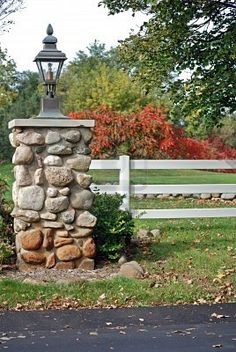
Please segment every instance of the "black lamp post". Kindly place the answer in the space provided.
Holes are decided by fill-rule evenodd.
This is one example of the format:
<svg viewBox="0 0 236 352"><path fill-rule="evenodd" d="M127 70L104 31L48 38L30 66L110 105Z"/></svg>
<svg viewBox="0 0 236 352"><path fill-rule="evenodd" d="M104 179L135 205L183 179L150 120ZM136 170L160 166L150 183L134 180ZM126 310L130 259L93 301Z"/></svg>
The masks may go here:
<svg viewBox="0 0 236 352"><path fill-rule="evenodd" d="M35 58L34 62L36 62L39 72L41 78L44 82L45 90L45 95L41 101L41 109L40 113L37 118L48 118L63 119L68 118L61 113L59 109L59 100L56 94L56 87L58 79L59 79L64 61L67 59L65 54L57 49L56 45L57 41L57 38L53 36L53 29L50 23L47 28L47 35L43 41L44 46L42 50L38 54Z"/></svg>

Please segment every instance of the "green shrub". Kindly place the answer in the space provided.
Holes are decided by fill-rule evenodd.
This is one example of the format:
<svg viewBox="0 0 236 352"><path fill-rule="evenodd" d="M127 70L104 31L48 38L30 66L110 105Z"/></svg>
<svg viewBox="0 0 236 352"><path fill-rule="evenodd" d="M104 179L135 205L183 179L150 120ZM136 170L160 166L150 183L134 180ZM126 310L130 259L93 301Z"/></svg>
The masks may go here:
<svg viewBox="0 0 236 352"><path fill-rule="evenodd" d="M123 196L116 194L115 195L101 194L96 194L96 195L93 207L91 211L97 218L97 222L96 226L94 230L94 238L96 243L97 249L97 256L100 258L114 260L118 259L125 250L129 244L132 234L133 236L134 223L130 212L119 209L122 203Z"/></svg>
<svg viewBox="0 0 236 352"><path fill-rule="evenodd" d="M14 244L13 227L12 218L10 214L12 205L8 202L5 199L5 193L7 189L6 182L0 179L0 265L7 262L14 252L13 247L14 249Z"/></svg>

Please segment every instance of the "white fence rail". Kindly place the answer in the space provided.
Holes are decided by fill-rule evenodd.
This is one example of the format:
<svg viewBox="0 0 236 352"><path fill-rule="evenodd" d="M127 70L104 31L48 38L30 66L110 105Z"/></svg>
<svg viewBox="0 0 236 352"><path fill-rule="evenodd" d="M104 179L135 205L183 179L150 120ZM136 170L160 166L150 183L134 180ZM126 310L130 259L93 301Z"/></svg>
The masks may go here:
<svg viewBox="0 0 236 352"><path fill-rule="evenodd" d="M118 193L126 196L123 201L123 209L129 209L132 213L134 217L138 216L142 218L184 218L213 217L236 217L236 208L223 208L167 209L130 209L129 205L131 195L144 194L151 194L174 193L178 194L191 193L236 193L236 184L208 184L154 185L130 185L130 170L145 169L143 170L152 169L219 169L236 169L236 160L130 160L129 156L122 156L116 160L93 160L89 169L99 169L101 170L116 169L120 170L119 175L119 185L92 185L92 191L100 190L98 192L111 194Z"/></svg>

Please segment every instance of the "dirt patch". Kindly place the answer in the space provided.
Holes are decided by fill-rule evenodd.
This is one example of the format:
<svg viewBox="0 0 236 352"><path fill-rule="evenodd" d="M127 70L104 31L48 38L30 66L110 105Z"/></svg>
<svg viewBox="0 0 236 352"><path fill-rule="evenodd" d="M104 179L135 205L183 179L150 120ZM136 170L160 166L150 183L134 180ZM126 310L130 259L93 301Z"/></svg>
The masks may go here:
<svg viewBox="0 0 236 352"><path fill-rule="evenodd" d="M0 279L9 279L18 280L24 282L39 284L54 282L61 283L73 283L83 281L88 281L103 280L115 277L119 271L118 265L108 264L94 270L87 270L75 269L67 270L45 269L39 268L31 272L21 272L17 270L14 266L4 266L0 272Z"/></svg>

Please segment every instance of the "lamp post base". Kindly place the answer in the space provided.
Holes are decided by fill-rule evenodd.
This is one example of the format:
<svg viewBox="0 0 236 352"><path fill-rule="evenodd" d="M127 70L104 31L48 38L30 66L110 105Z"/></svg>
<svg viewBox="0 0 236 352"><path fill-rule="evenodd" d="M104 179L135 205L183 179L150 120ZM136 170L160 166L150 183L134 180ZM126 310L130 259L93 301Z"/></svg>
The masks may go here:
<svg viewBox="0 0 236 352"><path fill-rule="evenodd" d="M60 110L59 107L59 98L57 97L52 98L44 97L41 100L41 109L39 115L35 118L46 119L68 119L69 117L63 115Z"/></svg>

